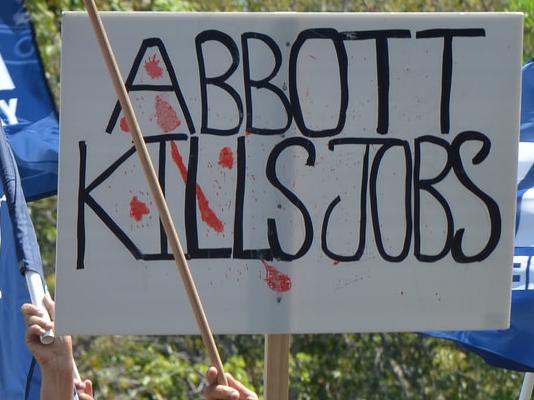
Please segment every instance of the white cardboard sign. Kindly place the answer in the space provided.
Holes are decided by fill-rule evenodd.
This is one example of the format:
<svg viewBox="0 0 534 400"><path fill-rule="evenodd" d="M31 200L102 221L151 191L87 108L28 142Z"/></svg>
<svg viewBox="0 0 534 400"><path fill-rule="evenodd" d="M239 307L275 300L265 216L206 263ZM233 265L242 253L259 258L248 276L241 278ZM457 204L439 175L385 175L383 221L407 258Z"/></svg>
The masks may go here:
<svg viewBox="0 0 534 400"><path fill-rule="evenodd" d="M104 15L104 21L164 192L213 330L217 333L268 333L406 331L500 328L508 325L514 228L521 55L522 15L516 14L223 14L126 13ZM60 184L58 213L57 328L60 334L191 334L198 330L129 135L129 129L116 98L87 17L81 13L69 13L64 16L63 33Z"/></svg>

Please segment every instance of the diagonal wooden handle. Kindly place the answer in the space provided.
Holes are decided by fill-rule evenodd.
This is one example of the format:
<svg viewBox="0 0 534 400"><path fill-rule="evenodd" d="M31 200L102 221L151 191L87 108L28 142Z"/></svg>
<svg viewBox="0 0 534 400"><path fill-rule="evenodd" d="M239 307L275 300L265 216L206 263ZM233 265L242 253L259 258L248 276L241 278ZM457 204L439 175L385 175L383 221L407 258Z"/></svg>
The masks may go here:
<svg viewBox="0 0 534 400"><path fill-rule="evenodd" d="M147 180L152 197L156 205L160 219L170 244L174 258L183 282L207 351L212 364L217 368L219 383L228 385L221 360L197 291L168 208L149 155L129 97L124 84L106 33L97 9L94 0L83 0L86 7L115 90L131 131L133 142Z"/></svg>

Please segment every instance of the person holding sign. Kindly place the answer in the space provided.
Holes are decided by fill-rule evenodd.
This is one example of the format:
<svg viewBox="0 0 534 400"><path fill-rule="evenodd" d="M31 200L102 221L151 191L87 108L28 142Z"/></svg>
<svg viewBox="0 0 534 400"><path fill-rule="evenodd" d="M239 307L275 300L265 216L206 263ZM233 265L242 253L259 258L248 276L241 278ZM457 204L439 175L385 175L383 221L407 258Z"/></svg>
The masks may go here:
<svg viewBox="0 0 534 400"><path fill-rule="evenodd" d="M93 400L92 382L88 380L74 380L74 365L71 336L56 336L54 342L46 345L41 343L40 337L47 331L54 328L53 323L55 316L55 303L49 296L45 294L44 302L52 322L45 318L43 312L36 306L30 303L24 304L21 309L25 317L26 327L26 344L41 368L42 375L41 396L42 400L72 399L75 386L77 391L79 400Z"/></svg>
<svg viewBox="0 0 534 400"><path fill-rule="evenodd" d="M28 303L23 305L21 310L25 317L27 327L26 334L26 342L30 350L41 367L42 375L41 400L71 399L75 387L77 391L79 400L94 400L91 380L74 380L74 366L71 336L56 336L54 343L47 345L41 344L40 337L44 332L54 328L53 323L42 317L43 313L37 306ZM217 369L211 366L206 375L208 385L203 393L207 400L258 400L258 396L229 374L227 374L228 386L217 384ZM44 299L44 303L52 320L55 320L55 303L47 294Z"/></svg>

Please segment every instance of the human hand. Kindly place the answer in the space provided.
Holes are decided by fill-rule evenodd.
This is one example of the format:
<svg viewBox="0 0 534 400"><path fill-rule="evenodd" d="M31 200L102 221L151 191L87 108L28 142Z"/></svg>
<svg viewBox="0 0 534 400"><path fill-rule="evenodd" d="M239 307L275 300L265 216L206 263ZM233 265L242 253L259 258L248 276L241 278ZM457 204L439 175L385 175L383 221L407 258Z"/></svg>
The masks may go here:
<svg viewBox="0 0 534 400"><path fill-rule="evenodd" d="M240 382L227 373L226 375L228 383L228 386L217 384L218 370L214 367L210 367L206 375L208 384L209 386L204 390L204 394L207 400L258 400L258 396L252 391L247 388Z"/></svg>
<svg viewBox="0 0 534 400"><path fill-rule="evenodd" d="M27 345L44 372L50 370L55 372L60 371L73 372L72 343L70 336L57 336L53 343L46 345L41 343L40 338L45 332L53 328L53 322L55 318L55 304L48 294L46 294L43 302L49 314L51 322L45 318L42 310L37 306L28 303L23 305L21 309L24 314L27 328L26 335L26 341Z"/></svg>
<svg viewBox="0 0 534 400"><path fill-rule="evenodd" d="M41 400L54 400L71 398L75 387L77 391L79 400L93 400L93 389L91 380L74 380L74 366L72 347L72 341L70 336L56 336L54 342L46 345L41 343L40 338L46 331L54 328L53 323L55 319L55 302L46 294L43 301L50 317L50 321L44 317L43 310L32 304L24 304L21 309L24 315L27 328L26 333L26 342L28 347L41 367L43 379L41 389Z"/></svg>

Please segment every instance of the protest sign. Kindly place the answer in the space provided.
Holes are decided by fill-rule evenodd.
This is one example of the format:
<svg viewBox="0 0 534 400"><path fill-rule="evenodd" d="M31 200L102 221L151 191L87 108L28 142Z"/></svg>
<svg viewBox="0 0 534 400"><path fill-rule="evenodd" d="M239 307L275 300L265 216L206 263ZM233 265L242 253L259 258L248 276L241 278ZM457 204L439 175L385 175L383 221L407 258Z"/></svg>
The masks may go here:
<svg viewBox="0 0 534 400"><path fill-rule="evenodd" d="M102 15L105 24L214 333L266 333L398 331L501 328L508 324L513 246L520 82L522 17L518 14L189 14L128 13ZM85 14L67 13L63 27L60 188L58 213L57 328L60 334L143 334L196 333L197 329L129 135L129 127L118 104Z"/></svg>

